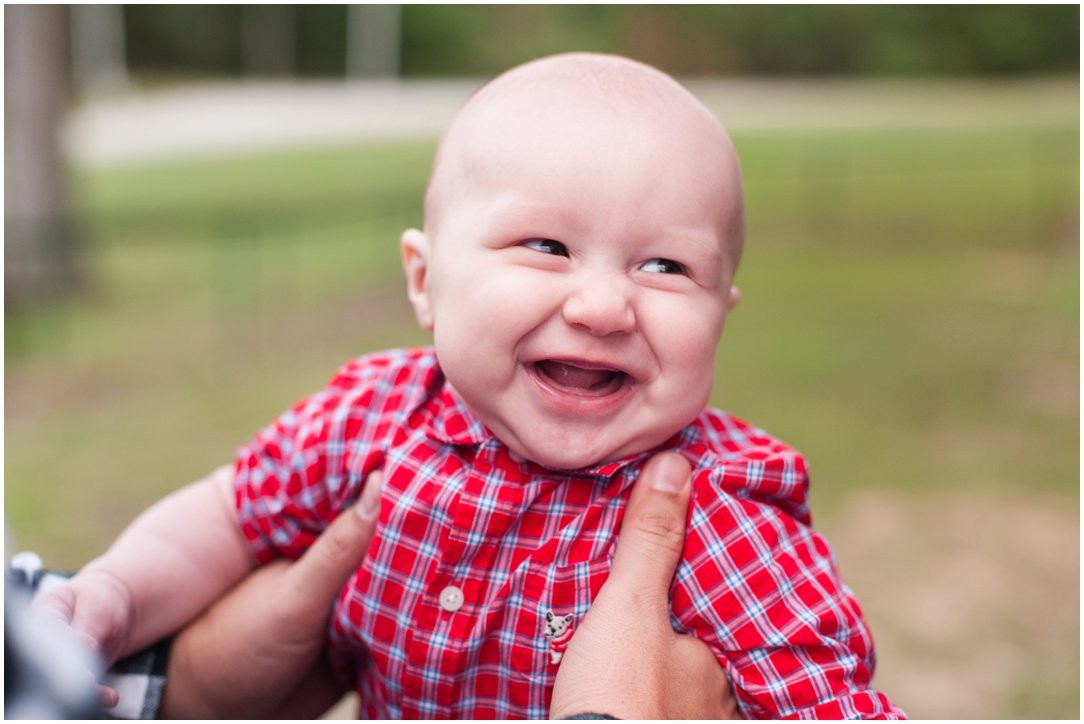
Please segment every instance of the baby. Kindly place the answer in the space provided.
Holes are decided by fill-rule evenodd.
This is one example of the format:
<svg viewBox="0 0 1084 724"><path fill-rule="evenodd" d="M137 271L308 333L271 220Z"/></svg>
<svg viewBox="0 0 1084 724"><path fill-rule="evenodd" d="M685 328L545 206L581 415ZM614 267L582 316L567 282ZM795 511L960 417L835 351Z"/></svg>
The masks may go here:
<svg viewBox="0 0 1084 724"><path fill-rule="evenodd" d="M89 564L49 602L112 659L178 629L260 562L300 555L339 512L355 502L371 471L385 473L380 525L365 563L343 589L331 622L330 649L338 672L359 690L364 716L376 718L545 718L562 652L607 575L626 498L642 464L658 451L675 450L693 465L693 495L686 547L672 587L672 625L709 643L729 677L744 717L899 717L903 713L870 686L874 657L869 631L822 538L809 528L806 464L797 451L719 410L705 409L713 383L715 354L728 313L739 300L732 283L743 245L743 199L738 161L727 135L714 116L684 88L658 70L618 57L574 53L543 59L512 69L477 92L457 115L441 142L426 195L424 230L406 230L401 245L409 296L420 324L434 335L434 349L393 350L352 360L324 388L287 412L239 451L232 489L208 481L180 490L139 517L104 556Z"/></svg>

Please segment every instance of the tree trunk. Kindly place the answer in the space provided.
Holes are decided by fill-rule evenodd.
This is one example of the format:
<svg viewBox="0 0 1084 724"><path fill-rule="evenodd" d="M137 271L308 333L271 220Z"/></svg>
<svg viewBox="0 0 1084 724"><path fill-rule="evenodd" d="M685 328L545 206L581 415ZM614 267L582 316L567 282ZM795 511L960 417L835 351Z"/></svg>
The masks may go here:
<svg viewBox="0 0 1084 724"><path fill-rule="evenodd" d="M78 279L68 194L68 180L59 143L60 120L67 100L65 7L53 5L5 5L5 304L14 306L54 298L72 289Z"/></svg>
<svg viewBox="0 0 1084 724"><path fill-rule="evenodd" d="M346 71L349 78L398 79L400 60L401 10L398 5L348 5L347 10L347 49Z"/></svg>

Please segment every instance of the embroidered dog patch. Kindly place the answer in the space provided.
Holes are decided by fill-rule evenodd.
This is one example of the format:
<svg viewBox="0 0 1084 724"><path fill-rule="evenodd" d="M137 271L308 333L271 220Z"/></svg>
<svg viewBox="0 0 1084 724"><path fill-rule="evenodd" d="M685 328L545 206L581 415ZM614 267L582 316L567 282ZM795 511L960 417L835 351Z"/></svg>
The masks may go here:
<svg viewBox="0 0 1084 724"><path fill-rule="evenodd" d="M545 614L546 622L546 629L545 636L550 642L549 649L551 664L559 664L574 632L572 624L574 617L572 613L562 616L555 615L552 609Z"/></svg>

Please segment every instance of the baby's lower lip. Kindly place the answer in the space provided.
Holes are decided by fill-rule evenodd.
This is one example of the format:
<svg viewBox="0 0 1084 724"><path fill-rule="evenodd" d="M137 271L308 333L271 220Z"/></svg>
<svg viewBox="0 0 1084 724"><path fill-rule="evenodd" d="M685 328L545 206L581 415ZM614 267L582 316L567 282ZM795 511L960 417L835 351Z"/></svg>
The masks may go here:
<svg viewBox="0 0 1084 724"><path fill-rule="evenodd" d="M534 363L530 365L535 375L548 385L567 393L589 397L602 397L615 393L625 386L628 375L620 370L602 367L580 365L572 362L546 359Z"/></svg>
<svg viewBox="0 0 1084 724"><path fill-rule="evenodd" d="M635 388L635 378L620 370L578 364L574 362L550 359L526 363L522 367L539 403L547 414L554 414L563 419L593 419L601 423L615 414L627 404Z"/></svg>

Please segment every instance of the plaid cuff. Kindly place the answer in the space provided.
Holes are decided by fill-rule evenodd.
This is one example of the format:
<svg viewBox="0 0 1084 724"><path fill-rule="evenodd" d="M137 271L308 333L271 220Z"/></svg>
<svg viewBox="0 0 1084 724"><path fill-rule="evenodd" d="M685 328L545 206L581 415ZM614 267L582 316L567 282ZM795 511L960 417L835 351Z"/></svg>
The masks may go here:
<svg viewBox="0 0 1084 724"><path fill-rule="evenodd" d="M156 719L160 708L166 681L166 670L173 638L167 638L148 648L119 661L111 667L103 678L102 683L117 690L120 702L115 708L104 710L104 719Z"/></svg>
<svg viewBox="0 0 1084 724"><path fill-rule="evenodd" d="M167 638L148 648L119 661L107 671L101 683L117 690L120 701L116 707L101 711L102 718L127 720L146 719L155 719L160 709L166 681L166 670L173 638ZM42 570L39 558L32 554L19 554L12 561L7 580L29 591L31 595L62 583L73 574L69 572L59 572Z"/></svg>

